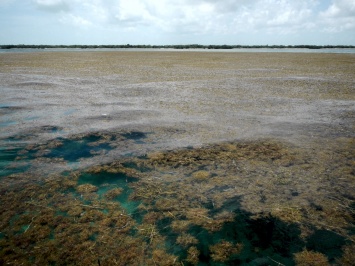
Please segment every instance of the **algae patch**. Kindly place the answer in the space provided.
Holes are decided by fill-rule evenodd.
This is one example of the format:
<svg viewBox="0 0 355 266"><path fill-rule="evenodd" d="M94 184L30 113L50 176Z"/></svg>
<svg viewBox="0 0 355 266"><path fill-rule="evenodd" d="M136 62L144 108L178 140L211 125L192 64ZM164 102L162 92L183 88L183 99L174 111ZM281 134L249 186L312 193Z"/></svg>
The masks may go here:
<svg viewBox="0 0 355 266"><path fill-rule="evenodd" d="M168 151L158 151L139 157L123 157L107 164L94 165L79 171L71 171L50 176L37 182L23 182L21 187L1 185L1 220L0 229L1 263L46 264L59 264L94 265L98 263L105 265L301 265L322 261L325 265L351 265L354 242L354 196L352 191L343 188L352 184L353 173L346 167L352 163L352 147L347 140L340 140L336 149L318 151L301 149L293 145L265 139L257 141L232 142ZM100 145L105 135L93 135L90 140L94 145ZM12 175L13 179L32 179L27 175ZM334 183L334 177L342 173L343 178ZM124 140L128 136L117 135ZM141 135L132 137L140 139Z"/></svg>

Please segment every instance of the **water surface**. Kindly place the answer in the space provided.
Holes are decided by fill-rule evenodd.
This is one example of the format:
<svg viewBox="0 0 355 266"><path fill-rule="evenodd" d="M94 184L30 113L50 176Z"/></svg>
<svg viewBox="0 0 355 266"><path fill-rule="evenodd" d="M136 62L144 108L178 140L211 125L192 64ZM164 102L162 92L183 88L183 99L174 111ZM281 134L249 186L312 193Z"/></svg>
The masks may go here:
<svg viewBox="0 0 355 266"><path fill-rule="evenodd" d="M58 265L62 264L93 265L301 265L317 261L324 265L352 265L354 245L354 178L355 60L354 54L287 51L272 53L248 51L159 51L53 50L0 53L0 196L1 205L0 242L0 264L19 265Z"/></svg>

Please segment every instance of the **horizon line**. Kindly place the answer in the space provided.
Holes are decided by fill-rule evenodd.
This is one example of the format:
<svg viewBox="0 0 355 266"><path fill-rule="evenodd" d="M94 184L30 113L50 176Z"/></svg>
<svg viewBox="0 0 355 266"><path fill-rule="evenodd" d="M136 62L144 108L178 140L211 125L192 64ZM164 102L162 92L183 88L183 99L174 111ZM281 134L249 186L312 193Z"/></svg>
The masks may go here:
<svg viewBox="0 0 355 266"><path fill-rule="evenodd" d="M97 48L160 48L189 49L197 49L201 48L206 49L226 49L249 48L304 48L308 49L341 48L355 48L355 45L312 45L308 44L296 45L267 45L269 44L261 45L243 45L239 44L231 45L225 44L221 45L211 44L206 45L200 44L175 44L161 45L139 44L82 44L69 44L71 45L63 44L54 44L56 45L44 44L0 44L0 49L33 48Z"/></svg>

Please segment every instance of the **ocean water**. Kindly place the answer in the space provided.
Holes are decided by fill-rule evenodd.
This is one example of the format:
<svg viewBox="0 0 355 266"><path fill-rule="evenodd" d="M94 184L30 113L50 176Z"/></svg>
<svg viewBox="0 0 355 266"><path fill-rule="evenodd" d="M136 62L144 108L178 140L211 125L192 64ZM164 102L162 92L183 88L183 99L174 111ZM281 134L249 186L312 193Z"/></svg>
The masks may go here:
<svg viewBox="0 0 355 266"><path fill-rule="evenodd" d="M355 148L354 135L355 109L354 56L346 53L264 53L212 52L192 51L178 53L174 51L53 51L27 51L0 54L0 200L1 204L0 243L0 264L19 265L313 265L351 265L354 260L354 160Z"/></svg>

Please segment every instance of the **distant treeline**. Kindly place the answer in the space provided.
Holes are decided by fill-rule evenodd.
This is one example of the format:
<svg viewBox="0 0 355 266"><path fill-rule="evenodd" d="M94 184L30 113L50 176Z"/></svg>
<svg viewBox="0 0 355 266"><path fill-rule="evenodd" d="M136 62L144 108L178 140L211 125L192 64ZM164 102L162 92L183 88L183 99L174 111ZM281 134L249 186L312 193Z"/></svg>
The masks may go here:
<svg viewBox="0 0 355 266"><path fill-rule="evenodd" d="M0 49L36 49L59 48L82 49L111 49L134 48L139 48L144 49L144 48L167 49L229 49L252 48L275 48L279 49L288 48L319 49L334 48L355 48L355 46L351 45L201 45L197 44L179 45L132 45L128 44L122 45L29 45L19 44L17 45L0 45Z"/></svg>

